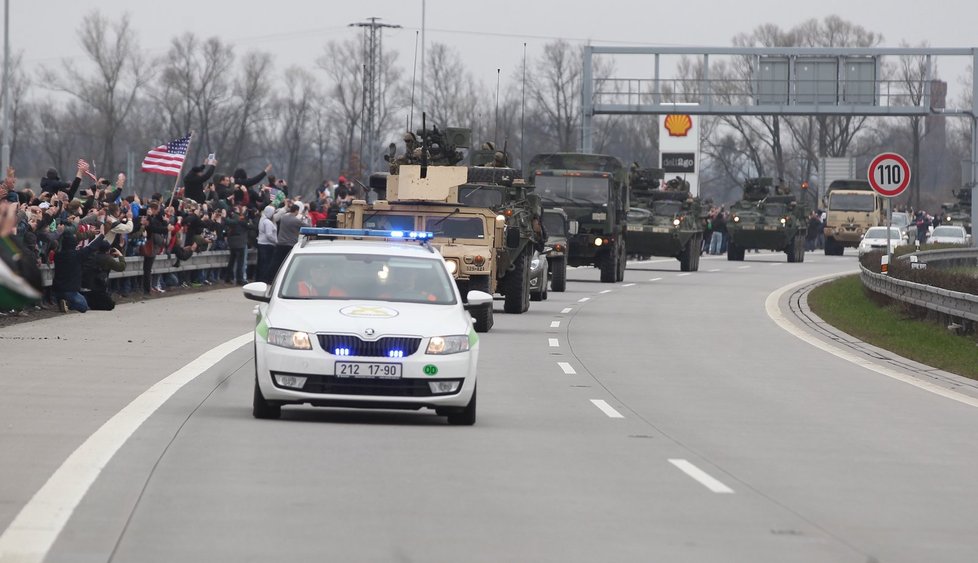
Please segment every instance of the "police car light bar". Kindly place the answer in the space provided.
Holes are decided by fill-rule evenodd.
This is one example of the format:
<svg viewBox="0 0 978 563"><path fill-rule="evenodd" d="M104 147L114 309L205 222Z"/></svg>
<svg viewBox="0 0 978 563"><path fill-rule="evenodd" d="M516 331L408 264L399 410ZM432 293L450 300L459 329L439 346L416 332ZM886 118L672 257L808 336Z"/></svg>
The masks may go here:
<svg viewBox="0 0 978 563"><path fill-rule="evenodd" d="M412 240L423 241L432 239L435 235L431 232L421 231L389 230L369 229L357 229L314 227L302 227L299 234L303 235L316 237L321 236L343 236L348 237L396 239Z"/></svg>

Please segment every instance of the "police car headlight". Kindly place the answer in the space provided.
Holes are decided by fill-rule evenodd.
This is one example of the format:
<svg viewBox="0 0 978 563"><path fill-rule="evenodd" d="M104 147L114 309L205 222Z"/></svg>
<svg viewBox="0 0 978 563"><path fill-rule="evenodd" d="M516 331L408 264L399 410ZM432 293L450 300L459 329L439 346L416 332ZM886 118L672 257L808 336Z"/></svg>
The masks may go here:
<svg viewBox="0 0 978 563"><path fill-rule="evenodd" d="M458 264L453 260L445 260L446 265L448 270L450 274L454 275L457 272L458 268Z"/></svg>
<svg viewBox="0 0 978 563"><path fill-rule="evenodd" d="M453 336L439 336L431 337L426 350L426 354L435 355L445 355L465 352L469 350L469 340L468 336L462 335L457 335Z"/></svg>
<svg viewBox="0 0 978 563"><path fill-rule="evenodd" d="M310 335L304 332L271 328L268 332L268 342L273 345L285 348L300 350L312 350Z"/></svg>

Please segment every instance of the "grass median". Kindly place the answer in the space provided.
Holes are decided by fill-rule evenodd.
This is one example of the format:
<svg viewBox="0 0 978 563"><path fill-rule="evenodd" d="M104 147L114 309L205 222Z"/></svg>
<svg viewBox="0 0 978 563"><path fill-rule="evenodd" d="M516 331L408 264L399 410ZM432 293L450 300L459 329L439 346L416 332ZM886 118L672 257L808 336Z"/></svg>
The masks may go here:
<svg viewBox="0 0 978 563"><path fill-rule="evenodd" d="M845 277L819 286L808 295L808 303L813 312L833 326L861 340L918 362L953 373L978 380L978 345L975 335L958 336L945 327L932 322L917 319L908 312L902 304L873 296L864 289L858 275Z"/></svg>

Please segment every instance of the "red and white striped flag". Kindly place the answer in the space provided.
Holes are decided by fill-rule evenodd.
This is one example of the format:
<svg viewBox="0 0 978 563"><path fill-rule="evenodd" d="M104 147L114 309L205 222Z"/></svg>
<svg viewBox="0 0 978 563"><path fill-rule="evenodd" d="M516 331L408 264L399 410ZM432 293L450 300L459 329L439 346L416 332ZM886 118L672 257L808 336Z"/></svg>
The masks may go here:
<svg viewBox="0 0 978 563"><path fill-rule="evenodd" d="M82 168L85 174L90 177L93 181L97 182L98 178L90 171L90 168L84 159L79 159L77 164L78 168Z"/></svg>
<svg viewBox="0 0 978 563"><path fill-rule="evenodd" d="M182 168L189 146L191 135L189 133L185 136L156 147L150 150L142 162L142 172L161 174L172 176L178 176Z"/></svg>

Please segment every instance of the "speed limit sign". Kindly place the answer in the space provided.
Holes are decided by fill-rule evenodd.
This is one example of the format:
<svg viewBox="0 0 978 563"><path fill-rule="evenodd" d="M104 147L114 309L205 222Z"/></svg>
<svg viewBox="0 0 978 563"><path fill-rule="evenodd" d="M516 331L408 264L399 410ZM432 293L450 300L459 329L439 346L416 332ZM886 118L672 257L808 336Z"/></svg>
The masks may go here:
<svg viewBox="0 0 978 563"><path fill-rule="evenodd" d="M868 180L873 190L885 197L894 197L903 193L909 184L911 176L910 166L903 157L895 153L882 153L874 158L870 163L867 173Z"/></svg>

